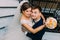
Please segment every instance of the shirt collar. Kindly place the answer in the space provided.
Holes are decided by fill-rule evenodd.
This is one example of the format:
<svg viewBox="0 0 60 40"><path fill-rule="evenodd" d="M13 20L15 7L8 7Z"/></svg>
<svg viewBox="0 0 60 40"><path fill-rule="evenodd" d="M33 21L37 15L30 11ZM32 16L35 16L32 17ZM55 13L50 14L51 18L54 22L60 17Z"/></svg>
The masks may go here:
<svg viewBox="0 0 60 40"><path fill-rule="evenodd" d="M34 20L35 23L39 21L41 18L37 19L39 20Z"/></svg>

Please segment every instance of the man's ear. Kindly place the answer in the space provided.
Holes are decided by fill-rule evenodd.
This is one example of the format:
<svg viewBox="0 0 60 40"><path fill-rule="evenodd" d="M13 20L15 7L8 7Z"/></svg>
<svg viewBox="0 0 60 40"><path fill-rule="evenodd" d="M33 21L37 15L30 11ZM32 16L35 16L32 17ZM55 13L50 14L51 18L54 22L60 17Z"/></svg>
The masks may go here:
<svg viewBox="0 0 60 40"><path fill-rule="evenodd" d="M41 15L41 11L40 14L38 15Z"/></svg>

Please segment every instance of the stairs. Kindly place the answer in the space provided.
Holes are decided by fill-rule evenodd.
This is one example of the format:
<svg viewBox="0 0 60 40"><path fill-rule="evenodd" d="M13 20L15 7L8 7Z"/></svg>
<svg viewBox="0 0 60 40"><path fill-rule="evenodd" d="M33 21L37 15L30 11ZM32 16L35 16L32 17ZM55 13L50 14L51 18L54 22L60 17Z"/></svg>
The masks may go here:
<svg viewBox="0 0 60 40"><path fill-rule="evenodd" d="M8 25L12 20L16 12L16 9L19 4L18 0L0 0L0 40L3 40L6 33L7 33L8 29L8 27L7 29Z"/></svg>
<svg viewBox="0 0 60 40"><path fill-rule="evenodd" d="M18 1L16 0L1 0L3 1L0 0L0 7L17 7L18 5Z"/></svg>
<svg viewBox="0 0 60 40"><path fill-rule="evenodd" d="M19 3L18 0L0 0L0 16L5 15L3 16L10 14L8 15L13 14L13 11L15 11L15 10ZM12 13L10 13L11 11ZM4 11L4 12L3 13L3 11ZM8 14L8 12L9 12L9 13Z"/></svg>

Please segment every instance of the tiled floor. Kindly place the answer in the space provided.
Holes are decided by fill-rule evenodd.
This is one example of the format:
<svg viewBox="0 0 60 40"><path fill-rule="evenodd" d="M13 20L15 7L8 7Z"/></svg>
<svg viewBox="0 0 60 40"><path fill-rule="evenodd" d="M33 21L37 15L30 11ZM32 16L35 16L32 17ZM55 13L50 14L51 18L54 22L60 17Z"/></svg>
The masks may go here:
<svg viewBox="0 0 60 40"><path fill-rule="evenodd" d="M0 0L0 7L14 7L18 6L19 2L18 4L18 0Z"/></svg>
<svg viewBox="0 0 60 40"><path fill-rule="evenodd" d="M4 37L8 30L8 28L7 28L9 23L12 21L13 17L11 17L1 18L1 17L10 15L14 15L16 12L16 8L1 8L2 7L17 7L19 3L18 4L18 0L0 0L0 36L0 40L4 40ZM6 28L1 28L4 27Z"/></svg>
<svg viewBox="0 0 60 40"><path fill-rule="evenodd" d="M45 32L45 33L42 39L45 40L60 40L60 33L55 33L49 32Z"/></svg>
<svg viewBox="0 0 60 40"><path fill-rule="evenodd" d="M2 40L7 32L8 30L8 26L11 21L12 21L13 17L10 17L6 18L0 18L0 40ZM6 28L1 28L4 27Z"/></svg>

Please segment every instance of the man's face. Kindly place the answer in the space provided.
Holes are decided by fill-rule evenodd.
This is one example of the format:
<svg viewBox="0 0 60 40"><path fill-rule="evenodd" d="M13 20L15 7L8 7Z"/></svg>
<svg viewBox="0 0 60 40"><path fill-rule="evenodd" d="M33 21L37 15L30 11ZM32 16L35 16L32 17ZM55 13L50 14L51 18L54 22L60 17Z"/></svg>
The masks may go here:
<svg viewBox="0 0 60 40"><path fill-rule="evenodd" d="M40 13L39 9L32 9L32 14L31 15L32 19L36 19L39 18L41 13Z"/></svg>

